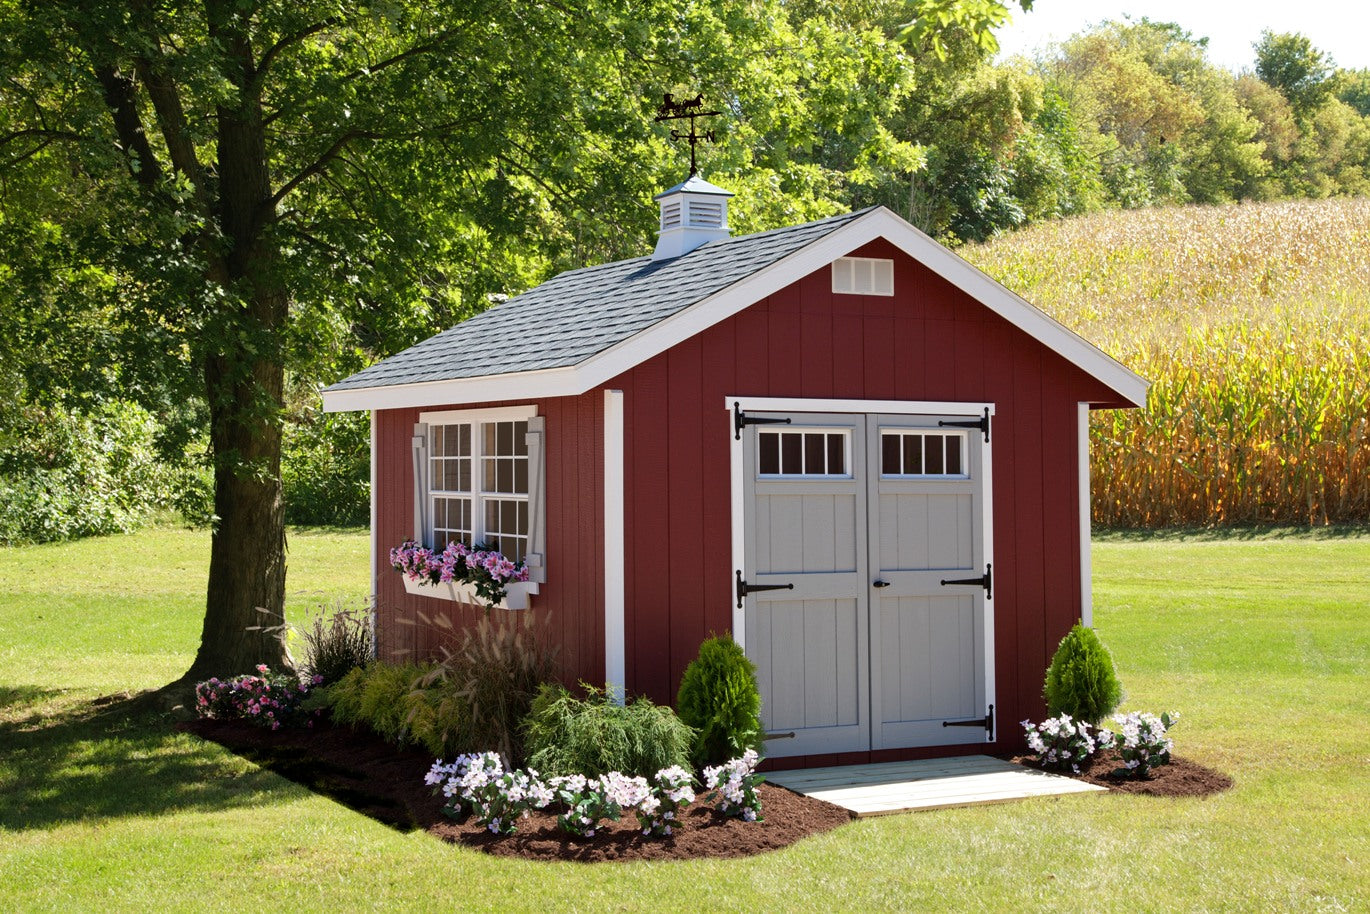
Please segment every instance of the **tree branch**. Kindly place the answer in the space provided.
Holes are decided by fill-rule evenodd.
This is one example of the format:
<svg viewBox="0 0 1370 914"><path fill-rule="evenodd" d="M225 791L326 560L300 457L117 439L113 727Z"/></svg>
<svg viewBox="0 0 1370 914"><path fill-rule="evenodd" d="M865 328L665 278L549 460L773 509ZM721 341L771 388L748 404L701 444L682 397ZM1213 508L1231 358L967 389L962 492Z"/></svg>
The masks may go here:
<svg viewBox="0 0 1370 914"><path fill-rule="evenodd" d="M104 91L104 98L112 116L120 148L130 157L130 172L143 187L154 187L161 178L163 169L153 152L147 138L137 107L135 95L136 89L133 80L119 72L111 63L95 63L94 72Z"/></svg>
<svg viewBox="0 0 1370 914"><path fill-rule="evenodd" d="M432 40L423 44L416 45L398 54L377 63L352 72L341 77L345 80L351 80L363 76L372 75L413 57L434 51L458 35L458 29L449 29L440 33Z"/></svg>
<svg viewBox="0 0 1370 914"><path fill-rule="evenodd" d="M356 129L345 131L316 159L283 184L279 190L261 205L270 212L287 196L307 180L323 171L354 141L363 139L380 140L407 140L434 133L441 133L457 125L457 120L413 131L391 132Z"/></svg>
<svg viewBox="0 0 1370 914"><path fill-rule="evenodd" d="M292 46L315 34L340 23L340 17L329 17L283 37L265 51L256 66L255 72L248 90L254 95L260 92L267 73L279 55Z"/></svg>
<svg viewBox="0 0 1370 914"><path fill-rule="evenodd" d="M210 205L209 191L206 186L204 172L188 130L188 125L178 88L161 67L155 65L146 57L138 57L135 62L136 70L146 88L154 109L163 139L166 144L172 167L189 180L205 213L209 213Z"/></svg>

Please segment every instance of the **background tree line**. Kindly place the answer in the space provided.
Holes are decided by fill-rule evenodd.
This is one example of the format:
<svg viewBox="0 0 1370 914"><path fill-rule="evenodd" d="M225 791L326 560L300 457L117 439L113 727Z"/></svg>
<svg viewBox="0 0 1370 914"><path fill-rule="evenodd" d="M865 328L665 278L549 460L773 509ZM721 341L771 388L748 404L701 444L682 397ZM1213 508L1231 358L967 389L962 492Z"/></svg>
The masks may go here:
<svg viewBox="0 0 1370 914"><path fill-rule="evenodd" d="M1170 22L1108 22L1028 58L995 64L983 22L968 18L936 30L908 29L916 3L851 4L827 17L791 14L781 35L714 18L706 42L691 43L688 62L729 105L720 147L705 154L709 176L738 191L734 220L743 233L880 202L953 246L1043 220L1112 208L1366 194L1370 189L1370 70L1341 71L1303 36L1265 33L1254 50L1253 70L1236 75L1207 61L1205 43ZM650 246L655 217L645 201L680 172L682 155L649 126L656 85L641 72L635 86L608 69L586 98L543 87L555 99L523 125L530 134L453 175L442 223L445 251L385 263L379 241L346 224L347 194L319 189L320 218L352 232L360 255L333 262L327 242L299 226L299 270L355 271L332 279L351 288L365 319L352 321L336 304L301 314L286 382L283 469L286 519L301 524L365 523L369 494L366 417L318 412L318 387L569 267L639 254ZM213 486L200 397L181 398L170 380L189 358L173 327L149 327L130 314L117 264L88 257L98 226L60 218L85 204L48 144L22 145L18 117L7 124L0 237L0 380L8 394L0 404L0 543L41 541L132 529L160 507L202 524L213 520ZM409 162L369 162L363 190L401 207ZM796 41L798 53L777 63L764 56L743 65L735 55L766 40ZM314 120L350 118L345 97L315 101ZM367 309L368 301L398 288L408 292L399 308ZM537 148L539 128L567 135L552 156ZM12 99L35 90L12 75L4 90ZM683 35L655 37L684 56Z"/></svg>

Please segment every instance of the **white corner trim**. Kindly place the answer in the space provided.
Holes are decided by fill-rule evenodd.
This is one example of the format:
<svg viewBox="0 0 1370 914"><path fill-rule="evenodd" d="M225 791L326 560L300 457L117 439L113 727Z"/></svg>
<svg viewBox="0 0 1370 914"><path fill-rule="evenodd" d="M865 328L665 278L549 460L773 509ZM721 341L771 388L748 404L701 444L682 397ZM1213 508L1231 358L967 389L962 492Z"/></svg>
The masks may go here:
<svg viewBox="0 0 1370 914"><path fill-rule="evenodd" d="M1089 425L1090 421L1089 402L1080 402L1077 406L1077 441L1080 565L1080 603L1081 623L1087 627L1093 627L1092 608L1092 537L1091 514L1090 447Z"/></svg>
<svg viewBox="0 0 1370 914"><path fill-rule="evenodd" d="M982 438L973 437L969 440L980 442L982 487L981 492L983 560L988 567L993 565L994 559L993 470L992 451L992 441L984 442ZM997 706L996 685L995 629L996 609L992 597L981 600L984 647L984 662L985 704ZM995 742L998 738L998 730L1003 722L996 714L994 722L995 732L988 734L985 742ZM989 404L990 415L994 415L993 404ZM999 585L1003 585L1003 576L999 573Z"/></svg>
<svg viewBox="0 0 1370 914"><path fill-rule="evenodd" d="M370 410L370 443L369 466L370 478L369 519L370 585L370 605L368 609L368 623L370 630L372 659L375 659L377 650L376 633L376 617L378 602L379 571L378 534L379 505L377 460L379 451L378 445L377 410Z"/></svg>
<svg viewBox="0 0 1370 914"><path fill-rule="evenodd" d="M605 681L618 703L622 704L626 697L625 558L626 543L625 520L624 396L622 390L604 390L603 446L604 476L603 497L604 521Z"/></svg>
<svg viewBox="0 0 1370 914"><path fill-rule="evenodd" d="M869 242L883 238L1135 405L1144 405L1148 382L889 210L881 206L691 306L590 357L575 366L422 383L323 391L324 411L397 408L440 404L580 395L744 309Z"/></svg>

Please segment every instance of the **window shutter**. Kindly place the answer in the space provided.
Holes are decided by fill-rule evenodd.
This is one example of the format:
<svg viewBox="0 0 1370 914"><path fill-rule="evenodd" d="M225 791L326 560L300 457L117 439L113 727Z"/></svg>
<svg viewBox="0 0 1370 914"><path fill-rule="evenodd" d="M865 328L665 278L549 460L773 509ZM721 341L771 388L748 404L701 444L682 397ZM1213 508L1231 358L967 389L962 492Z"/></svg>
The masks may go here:
<svg viewBox="0 0 1370 914"><path fill-rule="evenodd" d="M546 509L545 478L545 417L538 416L527 419L526 443L528 450L529 539L525 562L528 568L530 580L539 583L546 583L545 551Z"/></svg>
<svg viewBox="0 0 1370 914"><path fill-rule="evenodd" d="M421 545L427 545L428 533L427 514L429 498L428 493L428 470L429 462L427 458L428 424L418 422L414 427L412 442L413 454L413 483L414 525L413 540Z"/></svg>

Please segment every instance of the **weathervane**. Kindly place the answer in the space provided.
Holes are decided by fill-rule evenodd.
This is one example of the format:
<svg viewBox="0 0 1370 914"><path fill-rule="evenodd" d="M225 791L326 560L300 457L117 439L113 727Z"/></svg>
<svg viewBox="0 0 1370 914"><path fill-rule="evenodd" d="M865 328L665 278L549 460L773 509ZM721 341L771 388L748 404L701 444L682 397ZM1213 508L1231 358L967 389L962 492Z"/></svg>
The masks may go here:
<svg viewBox="0 0 1370 914"><path fill-rule="evenodd" d="M670 135L672 140L687 140L690 146L690 176L697 174L696 155L696 145L702 141L716 142L713 130L697 133L695 127L695 118L722 115L721 111L704 111L704 97L701 92L692 99L676 101L671 93L665 93L661 104L658 108L654 122L689 118L690 124L689 133L682 133L672 128Z"/></svg>

